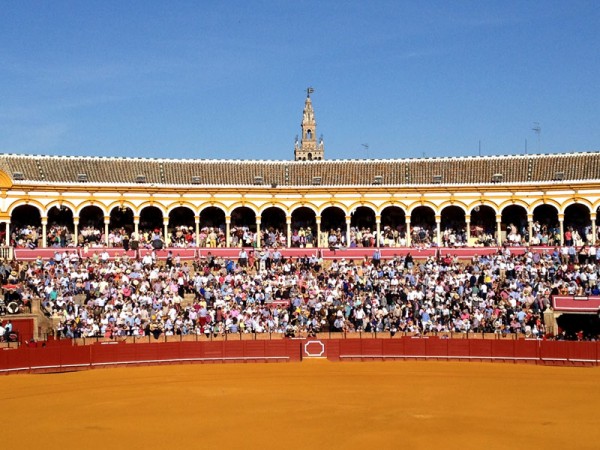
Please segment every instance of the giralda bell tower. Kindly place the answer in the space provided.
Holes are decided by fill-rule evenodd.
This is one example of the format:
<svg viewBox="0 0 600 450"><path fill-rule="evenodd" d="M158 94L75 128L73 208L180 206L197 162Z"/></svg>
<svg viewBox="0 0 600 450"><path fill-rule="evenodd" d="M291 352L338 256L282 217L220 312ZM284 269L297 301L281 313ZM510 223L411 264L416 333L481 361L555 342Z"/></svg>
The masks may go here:
<svg viewBox="0 0 600 450"><path fill-rule="evenodd" d="M296 136L294 156L296 161L324 160L324 144L322 136L320 137L318 143L316 136L316 123L310 95L315 90L310 87L307 90L307 96L303 112L303 117L301 125L302 131L302 137L299 142Z"/></svg>

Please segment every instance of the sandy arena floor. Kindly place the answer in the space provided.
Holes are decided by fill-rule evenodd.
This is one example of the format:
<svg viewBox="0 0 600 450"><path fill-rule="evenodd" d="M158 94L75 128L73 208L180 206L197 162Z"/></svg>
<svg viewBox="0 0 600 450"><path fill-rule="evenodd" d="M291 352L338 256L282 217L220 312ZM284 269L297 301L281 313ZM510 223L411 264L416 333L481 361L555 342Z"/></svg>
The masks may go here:
<svg viewBox="0 0 600 450"><path fill-rule="evenodd" d="M471 449L600 448L600 429L598 415L600 404L600 370L595 368L563 368L502 364L426 362L334 363L319 360L285 364L232 364L167 366L109 369L61 374L7 376L0 378L0 403L4 418L0 439L3 449L223 449L236 448L259 449L371 449L452 448Z"/></svg>

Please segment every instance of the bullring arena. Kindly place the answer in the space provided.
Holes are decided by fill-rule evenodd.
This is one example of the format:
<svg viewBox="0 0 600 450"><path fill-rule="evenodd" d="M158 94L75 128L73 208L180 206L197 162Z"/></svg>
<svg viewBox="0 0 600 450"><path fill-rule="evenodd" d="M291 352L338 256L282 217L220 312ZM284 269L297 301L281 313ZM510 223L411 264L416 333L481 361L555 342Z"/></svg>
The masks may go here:
<svg viewBox="0 0 600 450"><path fill-rule="evenodd" d="M0 155L1 280L3 289L0 364L0 401L7 423L2 432L2 445L17 448L184 447L339 448L597 448L600 435L594 413L599 402L600 260L597 210L600 204L599 152L505 157L325 161L323 141L317 141L313 105L308 95L304 108L301 139L295 146L295 161L226 161Z"/></svg>
<svg viewBox="0 0 600 450"><path fill-rule="evenodd" d="M49 375L27 375L4 378L0 388L3 408L20 422L3 428L2 445L14 448L105 448L168 448L282 448L410 448L570 448L595 449L600 436L595 415L599 395L597 369L453 362L352 362L336 364L321 360L284 364L224 364L121 368Z"/></svg>

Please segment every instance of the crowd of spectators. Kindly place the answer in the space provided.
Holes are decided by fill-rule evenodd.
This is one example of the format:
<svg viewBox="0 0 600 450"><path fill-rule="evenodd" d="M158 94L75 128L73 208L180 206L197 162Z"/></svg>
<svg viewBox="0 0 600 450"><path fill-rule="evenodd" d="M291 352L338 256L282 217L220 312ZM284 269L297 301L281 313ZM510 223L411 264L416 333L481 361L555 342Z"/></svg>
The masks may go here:
<svg viewBox="0 0 600 450"><path fill-rule="evenodd" d="M383 226L379 234L376 229L366 226L351 226L348 234L343 227L333 228L320 232L321 242L317 243L317 232L311 227L296 227L291 230L290 245L295 248L330 247L377 247L399 247L430 248L438 245L437 228L427 223L413 223L410 228L410 242L404 226ZM113 228L108 235L108 247L130 249L134 241L142 248L189 248L198 246L202 248L218 248L226 246L225 226L202 227L197 237L193 226L182 225L171 228L165 240L162 228L140 227L139 236L134 236L133 230L122 227ZM509 246L559 246L562 241L559 224L549 225L536 221L532 224L530 237L527 224L507 223L503 244ZM46 231L46 245L51 248L61 248L80 247L97 248L106 246L106 237L103 230L94 225L79 226L76 242L73 231L67 226L53 223ZM495 229L487 229L480 225L471 225L470 232L471 241L467 242L466 225L457 222L442 227L439 241L442 247L455 248L469 245L482 246L495 246L498 242ZM41 244L42 227L33 225L22 225L13 227L11 234L11 244L18 248L38 248ZM256 247L258 242L256 233L248 225L237 225L230 228L230 247ZM580 247L593 241L592 228L589 224L585 226L565 225L564 244ZM286 231L276 227L260 229L260 246L284 248L288 245ZM597 227L597 240L600 240L600 227Z"/></svg>
<svg viewBox="0 0 600 450"><path fill-rule="evenodd" d="M269 227L269 228L261 230L260 234L261 238L261 245L269 247L278 248L276 247L282 248L287 247L287 237L283 230L277 229L279 228Z"/></svg>
<svg viewBox="0 0 600 450"><path fill-rule="evenodd" d="M64 225L53 224L48 228L47 233L47 247L64 247L73 246L72 234L68 227Z"/></svg>
<svg viewBox="0 0 600 450"><path fill-rule="evenodd" d="M446 227L442 232L441 238L441 242L442 246L451 248L462 247L467 245L467 239L466 228L460 227L455 225L455 226Z"/></svg>
<svg viewBox="0 0 600 450"><path fill-rule="evenodd" d="M436 231L431 225L423 224L416 225L411 225L411 244L416 247L425 248L433 246L436 242Z"/></svg>
<svg viewBox="0 0 600 450"><path fill-rule="evenodd" d="M78 235L78 245L81 246L91 246L89 247L102 246L105 241L103 233L100 228L92 225L88 225L86 226L80 227Z"/></svg>
<svg viewBox="0 0 600 450"><path fill-rule="evenodd" d="M181 225L174 228L171 234L169 242L167 243L169 247L181 248L196 247L196 237L195 232L193 226L189 226Z"/></svg>
<svg viewBox="0 0 600 450"><path fill-rule="evenodd" d="M291 246L295 248L311 248L315 246L316 237L313 231L313 227L300 227L293 230L291 238Z"/></svg>
<svg viewBox="0 0 600 450"><path fill-rule="evenodd" d="M199 239L199 246L203 248L209 248L226 247L226 237L225 232L222 228L218 227L204 227L200 230Z"/></svg>
<svg viewBox="0 0 600 450"><path fill-rule="evenodd" d="M532 245L539 245L543 246L550 245L560 245L560 229L558 224L553 225L555 226L550 226L546 224L542 224L538 221L534 221L532 228L532 235L530 241Z"/></svg>
<svg viewBox="0 0 600 450"><path fill-rule="evenodd" d="M251 231L249 226L238 225L236 226L232 226L230 230L230 241L232 247L250 247L254 246L255 240L255 232Z"/></svg>
<svg viewBox="0 0 600 450"><path fill-rule="evenodd" d="M377 243L377 235L376 230L372 230L368 227L350 227L350 247L375 247Z"/></svg>
<svg viewBox="0 0 600 450"><path fill-rule="evenodd" d="M28 225L19 225L14 227L11 233L11 242L14 246L22 248L36 248L38 245L38 240L42 234L42 230L40 226Z"/></svg>
<svg viewBox="0 0 600 450"><path fill-rule="evenodd" d="M128 246L130 239L130 235L124 227L117 227L110 230L108 237L109 247L118 248L123 248Z"/></svg>
<svg viewBox="0 0 600 450"><path fill-rule="evenodd" d="M184 263L174 251L165 261L158 261L153 250L140 251L140 259L129 258L126 253L111 260L107 252L95 252L85 260L72 250L56 251L51 260L39 258L33 262L5 262L0 265L1 283L18 284L16 291L20 299L41 298L41 308L60 323L56 332L65 337L106 337L180 335L217 336L229 333L277 333L289 335L309 335L319 332L447 333L523 333L532 338L546 336L543 313L550 305L550 295L600 295L600 254L594 246L580 249L565 246L517 256L507 246L494 255L474 257L467 262L451 257L416 260L410 255L383 260L376 254L359 262L342 259L324 263L317 252L295 259L286 259L278 249L240 250L239 259L223 259L208 253L201 259Z"/></svg>

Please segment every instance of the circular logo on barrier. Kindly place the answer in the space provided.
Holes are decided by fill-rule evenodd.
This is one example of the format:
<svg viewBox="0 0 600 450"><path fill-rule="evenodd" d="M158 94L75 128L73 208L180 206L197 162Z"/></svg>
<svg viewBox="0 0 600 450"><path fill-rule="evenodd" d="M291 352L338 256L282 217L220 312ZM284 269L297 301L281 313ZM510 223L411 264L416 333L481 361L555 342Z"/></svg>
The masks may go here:
<svg viewBox="0 0 600 450"><path fill-rule="evenodd" d="M306 341L304 348L304 352L307 357L321 357L325 352L325 345L321 341L317 340Z"/></svg>

